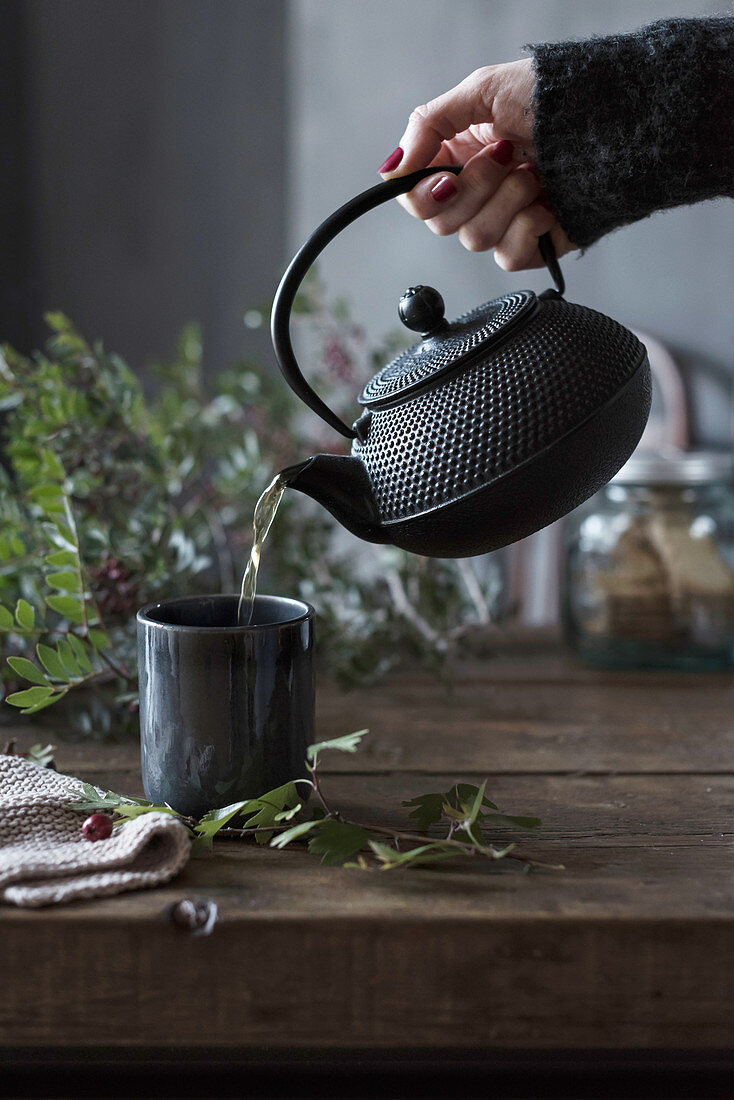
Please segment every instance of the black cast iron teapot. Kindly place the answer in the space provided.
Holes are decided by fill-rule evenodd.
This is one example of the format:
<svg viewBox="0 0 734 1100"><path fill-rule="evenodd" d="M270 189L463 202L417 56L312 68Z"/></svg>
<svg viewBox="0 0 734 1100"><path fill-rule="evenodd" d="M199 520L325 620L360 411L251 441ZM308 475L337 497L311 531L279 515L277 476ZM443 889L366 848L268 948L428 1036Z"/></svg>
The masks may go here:
<svg viewBox="0 0 734 1100"><path fill-rule="evenodd" d="M379 184L351 200L327 219L296 254L278 288L272 311L272 338L280 368L294 391L333 428L353 441L351 456L319 454L282 472L288 484L318 500L349 530L367 541L391 544L426 556L463 557L490 551L527 536L565 515L602 487L630 457L644 429L651 403L650 369L644 345L628 330L602 313L565 301L563 279L549 235L540 239L541 252L557 287L537 295L528 290L513 292L491 300L450 323L444 319L442 295L430 287L410 287L399 300L402 323L421 334L422 340L381 369L367 384L358 399L364 412L350 428L317 396L303 376L294 357L289 331L290 312L299 286L315 258L338 233L358 217L437 172L460 172L456 167L433 167Z"/></svg>

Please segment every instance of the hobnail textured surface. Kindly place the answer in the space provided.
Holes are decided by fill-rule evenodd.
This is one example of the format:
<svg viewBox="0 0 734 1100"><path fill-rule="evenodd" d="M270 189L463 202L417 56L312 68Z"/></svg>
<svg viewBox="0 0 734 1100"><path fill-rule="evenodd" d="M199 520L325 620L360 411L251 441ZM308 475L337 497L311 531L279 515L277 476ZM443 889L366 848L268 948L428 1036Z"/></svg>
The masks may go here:
<svg viewBox="0 0 734 1100"><path fill-rule="evenodd" d="M383 522L407 518L451 502L503 475L542 452L597 411L631 378L644 355L644 347L630 331L601 313L558 299L542 301L539 310L510 340L432 388L391 408L374 410L365 444L355 441L353 453L361 457L370 477Z"/></svg>
<svg viewBox="0 0 734 1100"><path fill-rule="evenodd" d="M533 308L537 300L533 292L521 291L494 299L457 319L445 333L427 339L402 353L371 379L358 399L360 404L374 407L385 401L393 400L401 394L417 387L439 372L456 365L483 345L491 341Z"/></svg>

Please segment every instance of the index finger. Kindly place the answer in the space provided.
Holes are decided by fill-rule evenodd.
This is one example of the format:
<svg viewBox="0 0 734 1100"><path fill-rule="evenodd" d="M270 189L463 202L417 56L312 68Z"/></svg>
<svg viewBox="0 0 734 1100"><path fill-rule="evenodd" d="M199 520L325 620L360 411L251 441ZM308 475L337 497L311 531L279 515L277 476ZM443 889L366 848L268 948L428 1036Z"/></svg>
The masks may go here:
<svg viewBox="0 0 734 1100"><path fill-rule="evenodd" d="M431 165L441 150L443 143L469 128L472 124L491 122L492 114L491 82L488 69L478 69L454 88L425 104L414 109L409 118L409 122L398 147L403 153L399 163L392 171L383 173L385 178L392 178Z"/></svg>

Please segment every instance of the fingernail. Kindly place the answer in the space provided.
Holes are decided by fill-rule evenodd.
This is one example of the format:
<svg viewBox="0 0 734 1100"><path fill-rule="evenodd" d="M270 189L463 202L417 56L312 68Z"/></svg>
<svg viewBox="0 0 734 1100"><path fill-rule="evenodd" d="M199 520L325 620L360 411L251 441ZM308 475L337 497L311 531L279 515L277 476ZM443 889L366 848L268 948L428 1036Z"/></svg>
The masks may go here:
<svg viewBox="0 0 734 1100"><path fill-rule="evenodd" d="M444 202L457 194L457 188L450 177L443 177L431 190L431 196L438 202Z"/></svg>
<svg viewBox="0 0 734 1100"><path fill-rule="evenodd" d="M402 147L398 147L390 155L380 167L378 170L378 174L384 174L393 171L400 163L404 154Z"/></svg>
<svg viewBox="0 0 734 1100"><path fill-rule="evenodd" d="M512 159L514 154L514 147L512 142L507 140L501 140L492 149L489 155L493 160L503 166L508 165Z"/></svg>

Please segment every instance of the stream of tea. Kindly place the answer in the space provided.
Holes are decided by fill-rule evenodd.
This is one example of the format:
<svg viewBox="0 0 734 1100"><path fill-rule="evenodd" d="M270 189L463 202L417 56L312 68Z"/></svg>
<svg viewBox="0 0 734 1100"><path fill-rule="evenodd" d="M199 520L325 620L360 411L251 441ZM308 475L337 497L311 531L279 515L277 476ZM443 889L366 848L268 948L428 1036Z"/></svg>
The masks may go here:
<svg viewBox="0 0 734 1100"><path fill-rule="evenodd" d="M279 473L261 495L255 507L253 519L253 543L249 559L243 576L237 610L237 626L250 626L253 613L258 571L263 543L266 539L281 500L288 483Z"/></svg>

